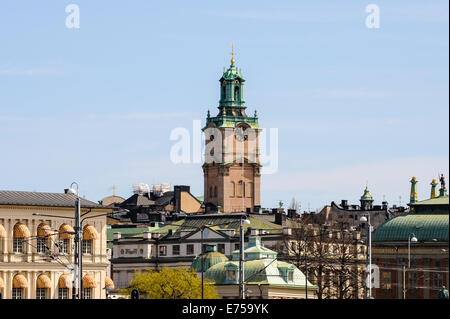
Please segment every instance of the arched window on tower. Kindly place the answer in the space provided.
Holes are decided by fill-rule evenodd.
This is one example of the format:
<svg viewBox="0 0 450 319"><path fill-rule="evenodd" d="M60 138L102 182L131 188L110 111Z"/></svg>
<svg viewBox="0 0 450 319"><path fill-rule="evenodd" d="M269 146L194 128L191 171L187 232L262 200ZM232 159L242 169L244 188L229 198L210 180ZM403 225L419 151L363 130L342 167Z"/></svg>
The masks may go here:
<svg viewBox="0 0 450 319"><path fill-rule="evenodd" d="M243 181L241 181L243 180L239 181L238 186L238 197L245 197L245 185Z"/></svg>
<svg viewBox="0 0 450 319"><path fill-rule="evenodd" d="M217 197L217 186L214 186L214 197Z"/></svg>
<svg viewBox="0 0 450 319"><path fill-rule="evenodd" d="M253 197L254 190L253 188L253 184L254 183L250 182L247 184L248 188L247 193L247 197L251 198L252 197Z"/></svg>
<svg viewBox="0 0 450 319"><path fill-rule="evenodd" d="M224 83L222 86L222 100L225 100L226 98L226 86Z"/></svg>
<svg viewBox="0 0 450 319"><path fill-rule="evenodd" d="M234 101L238 101L239 99L239 86L235 86L234 91Z"/></svg>
<svg viewBox="0 0 450 319"><path fill-rule="evenodd" d="M236 195L236 187L234 182L232 180L231 185L231 192L230 197L235 197Z"/></svg>
<svg viewBox="0 0 450 319"><path fill-rule="evenodd" d="M211 185L209 188L209 197L213 197L213 188Z"/></svg>

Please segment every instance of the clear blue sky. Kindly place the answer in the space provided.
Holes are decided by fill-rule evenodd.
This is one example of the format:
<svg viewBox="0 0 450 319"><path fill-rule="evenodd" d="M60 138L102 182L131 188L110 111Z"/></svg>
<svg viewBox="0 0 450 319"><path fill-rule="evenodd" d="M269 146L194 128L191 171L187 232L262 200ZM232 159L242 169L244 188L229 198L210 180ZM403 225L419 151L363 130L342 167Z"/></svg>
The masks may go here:
<svg viewBox="0 0 450 319"><path fill-rule="evenodd" d="M246 98L249 115L257 108L261 126L279 129L279 168L277 173L262 177L262 206L273 207L281 199L288 203L294 195L304 209L314 209L341 199L357 202L367 182L376 202L380 203L384 196L392 205L408 201L411 176L418 176L419 199L428 198L430 180L443 172L448 179L449 142L448 43L448 1L261 1L13 1L0 1L0 189L60 192L74 181L79 182L81 194L94 202L112 193L111 186L116 184L118 196L128 197L132 191L131 185L135 182L188 184L195 195L203 195L203 174L200 164L172 165L168 154L174 142L169 140L171 130L177 127L192 129L192 120L204 120L208 109L215 115L219 97L218 79L230 59L230 43L235 42L236 60L246 80ZM365 6L375 2L380 8L380 29L365 28ZM72 2L80 6L80 29L67 29L65 6Z"/></svg>

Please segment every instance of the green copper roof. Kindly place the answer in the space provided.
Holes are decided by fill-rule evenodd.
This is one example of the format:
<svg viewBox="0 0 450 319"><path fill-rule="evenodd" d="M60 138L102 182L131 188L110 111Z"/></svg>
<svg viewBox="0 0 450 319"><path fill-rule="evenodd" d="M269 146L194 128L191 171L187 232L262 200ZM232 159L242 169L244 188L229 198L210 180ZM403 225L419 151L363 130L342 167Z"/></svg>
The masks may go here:
<svg viewBox="0 0 450 319"><path fill-rule="evenodd" d="M449 240L449 214L419 214L411 213L394 217L381 225L373 232L372 239L373 242L407 242L409 234L414 233L419 241L431 241L434 239L445 242Z"/></svg>
<svg viewBox="0 0 450 319"><path fill-rule="evenodd" d="M236 66L232 65L231 65L225 73L224 71L222 78L226 80L234 80L238 78L242 80L244 80L243 76L242 75Z"/></svg>
<svg viewBox="0 0 450 319"><path fill-rule="evenodd" d="M370 191L369 192L367 185L366 188L365 188L363 196L359 199L361 200L370 201L373 201L373 197L371 196Z"/></svg>
<svg viewBox="0 0 450 319"><path fill-rule="evenodd" d="M191 265L191 269L196 270L194 271L200 272L202 271L202 267L203 265L205 271L209 269L211 267L219 263L228 261L228 258L223 254L216 251L212 251L214 252L209 252L198 257L194 259L194 260Z"/></svg>
<svg viewBox="0 0 450 319"><path fill-rule="evenodd" d="M297 268L293 265L278 261L274 259L261 259L257 260L244 261L244 277L246 284L261 284L285 287L306 287L305 275ZM230 261L217 264L207 270L205 274L206 278L213 280L217 285L230 284L238 284L239 280L238 276L239 262L237 261ZM233 281L226 277L229 270L235 271L236 275L236 279ZM293 271L293 281L288 280L288 271ZM317 286L313 285L308 280L308 289L317 289Z"/></svg>
<svg viewBox="0 0 450 319"><path fill-rule="evenodd" d="M443 196L432 198L425 200L413 203L414 204L410 204L410 206L414 206L431 205L449 205L449 196L447 195L448 196Z"/></svg>

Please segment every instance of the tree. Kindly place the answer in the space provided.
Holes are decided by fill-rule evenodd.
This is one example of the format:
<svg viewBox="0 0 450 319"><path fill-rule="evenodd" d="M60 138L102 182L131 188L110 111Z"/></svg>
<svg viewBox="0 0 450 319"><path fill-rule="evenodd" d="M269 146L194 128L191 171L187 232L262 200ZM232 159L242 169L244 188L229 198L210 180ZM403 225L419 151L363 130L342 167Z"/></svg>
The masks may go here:
<svg viewBox="0 0 450 319"><path fill-rule="evenodd" d="M202 290L201 279L197 277L195 271L185 268L170 268L164 267L159 271L147 269L149 270L136 272L129 288L125 289L124 293L130 295L132 289L137 289L143 298L148 299L201 299ZM204 299L216 299L220 298L217 293L215 288L212 282L208 280L204 280Z"/></svg>
<svg viewBox="0 0 450 319"><path fill-rule="evenodd" d="M337 299L357 298L358 293L363 284L359 269L360 267L364 266L364 257L360 250L361 246L358 242L358 233L344 228L343 225L337 225L332 229L320 224L308 225L306 221L300 219L291 221L291 234L284 237L279 257L296 265L308 278L312 283L318 286L317 297L320 299L339 298Z"/></svg>

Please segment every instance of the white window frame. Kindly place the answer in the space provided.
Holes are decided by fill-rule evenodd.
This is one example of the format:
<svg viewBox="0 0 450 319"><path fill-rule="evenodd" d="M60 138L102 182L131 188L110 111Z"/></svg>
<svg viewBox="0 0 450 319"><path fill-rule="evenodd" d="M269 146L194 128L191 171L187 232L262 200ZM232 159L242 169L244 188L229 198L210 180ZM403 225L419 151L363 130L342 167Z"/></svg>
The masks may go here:
<svg viewBox="0 0 450 319"><path fill-rule="evenodd" d="M41 254L46 253L46 238L44 237L37 237L36 252Z"/></svg>
<svg viewBox="0 0 450 319"><path fill-rule="evenodd" d="M82 252L83 254L87 254L92 255L92 251L93 241L91 240L82 240Z"/></svg>
<svg viewBox="0 0 450 319"><path fill-rule="evenodd" d="M14 237L13 240L13 252L16 253L24 253L23 244L23 238L18 237Z"/></svg>
<svg viewBox="0 0 450 319"><path fill-rule="evenodd" d="M58 288L58 299L69 299L69 289L67 288Z"/></svg>
<svg viewBox="0 0 450 319"><path fill-rule="evenodd" d="M83 288L83 299L92 299L92 292L91 288Z"/></svg>
<svg viewBox="0 0 450 319"><path fill-rule="evenodd" d="M23 288L12 288L12 299L23 299Z"/></svg>
<svg viewBox="0 0 450 319"><path fill-rule="evenodd" d="M47 299L47 289L45 288L36 288L36 299Z"/></svg>

